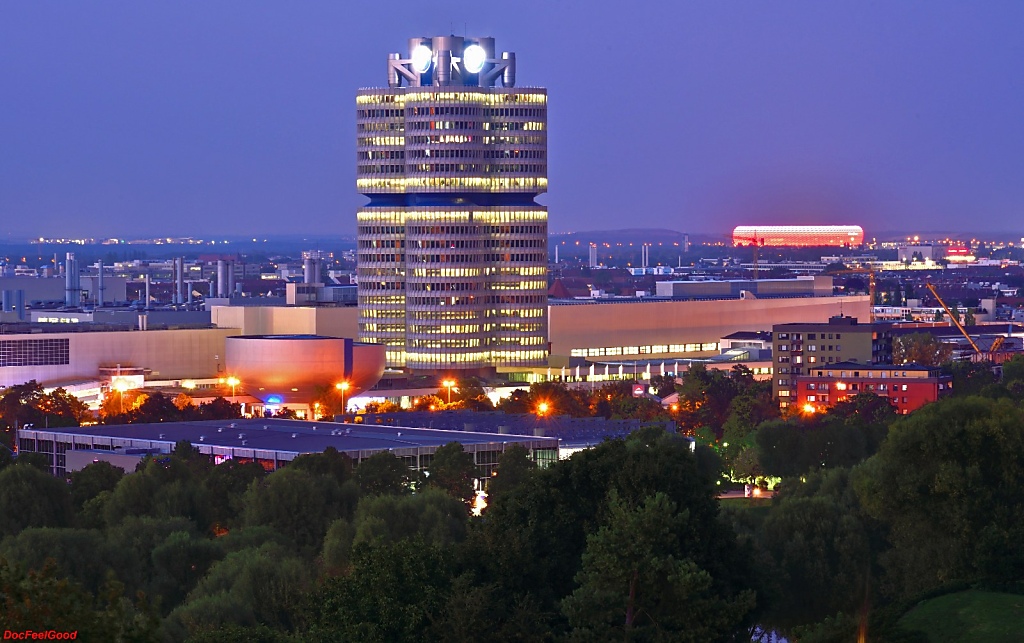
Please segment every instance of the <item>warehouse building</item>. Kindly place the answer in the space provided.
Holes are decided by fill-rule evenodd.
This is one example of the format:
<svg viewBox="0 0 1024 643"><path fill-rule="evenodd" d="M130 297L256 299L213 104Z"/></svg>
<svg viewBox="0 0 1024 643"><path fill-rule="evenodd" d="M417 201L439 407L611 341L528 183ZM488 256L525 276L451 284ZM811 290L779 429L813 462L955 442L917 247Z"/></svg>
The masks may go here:
<svg viewBox="0 0 1024 643"><path fill-rule="evenodd" d="M36 452L48 456L52 474L62 477L93 462L108 461L127 470L148 455L171 453L178 441L187 441L216 463L231 459L241 462L257 462L269 472L280 468L301 454L321 453L330 446L349 456L356 465L373 455L385 451L391 452L414 470L427 470L437 448L456 441L472 455L481 481L491 477L503 450L514 444L524 446L538 466L544 467L557 460L559 441L555 438L440 430L396 426L311 422L267 418L246 420L223 420L41 429L36 427L20 430L17 438L18 452Z"/></svg>

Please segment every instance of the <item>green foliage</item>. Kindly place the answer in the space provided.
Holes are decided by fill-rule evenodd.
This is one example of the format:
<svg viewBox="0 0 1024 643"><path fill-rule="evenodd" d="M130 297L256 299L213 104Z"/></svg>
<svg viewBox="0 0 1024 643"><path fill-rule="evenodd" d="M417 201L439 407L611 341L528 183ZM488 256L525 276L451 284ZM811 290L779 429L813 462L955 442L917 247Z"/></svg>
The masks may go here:
<svg viewBox="0 0 1024 643"><path fill-rule="evenodd" d="M961 641L984 641L994 643L1013 643L1020 640L1021 626L1024 621L1024 603L1020 595L994 592L972 589L938 597L923 601L900 619L899 624L903 629L926 633L928 641L936 643L955 643Z"/></svg>
<svg viewBox="0 0 1024 643"><path fill-rule="evenodd" d="M85 405L60 387L49 394L45 393L43 387L35 379L26 383L9 387L0 393L0 445L13 448L14 428L31 424L36 427L55 427L78 426L89 414Z"/></svg>
<svg viewBox="0 0 1024 643"><path fill-rule="evenodd" d="M306 471L315 476L325 476L333 478L338 484L342 485L353 478L353 464L348 455L340 452L333 446L329 446L323 452L302 454L297 457L289 464L289 468Z"/></svg>
<svg viewBox="0 0 1024 643"><path fill-rule="evenodd" d="M389 451L382 451L362 460L356 470L355 475L360 488L364 494L371 495L391 494L396 495L408 493L413 479L413 473L405 463Z"/></svg>
<svg viewBox="0 0 1024 643"><path fill-rule="evenodd" d="M0 547L0 557L16 562L25 569L42 570L48 563L56 576L73 580L87 591L96 594L106 582L108 573L117 563L117 552L106 540L103 534L97 530L85 529L42 527L25 529L17 535L4 539Z"/></svg>
<svg viewBox="0 0 1024 643"><path fill-rule="evenodd" d="M457 442L452 442L438 448L435 452L427 470L426 485L437 488L469 504L475 496L474 484L477 474L477 469L472 454L465 452L461 444Z"/></svg>
<svg viewBox="0 0 1024 643"><path fill-rule="evenodd" d="M1024 503L1019 489L1024 488L1024 413L1011 402L974 397L948 399L926 406L895 424L878 454L855 471L855 485L865 511L888 525L891 548L881 559L894 592L908 594L935 587L953 579L981 576L996 579L1014 579L1024 576Z"/></svg>
<svg viewBox="0 0 1024 643"><path fill-rule="evenodd" d="M172 455L146 458L140 465L140 469L134 474L121 479L105 503L103 514L107 525L116 525L128 516L150 516L159 518L184 517L192 521L197 528L205 531L212 523L212 509L208 493L195 469L202 466L195 462Z"/></svg>
<svg viewBox="0 0 1024 643"><path fill-rule="evenodd" d="M123 469L102 461L90 464L80 470L71 472L69 476L71 487L71 499L75 508L80 511L85 503L105 491L113 491L126 472Z"/></svg>
<svg viewBox="0 0 1024 643"><path fill-rule="evenodd" d="M3 599L3 607L0 611L0 629L16 632L31 630L35 632L55 631L77 632L77 639L88 641L131 641L141 643L158 641L158 623L144 602L133 603L124 598L122 586L112 581L104 585L97 600L74 582L58 577L54 564L46 564L40 569L27 572L0 557L0 595Z"/></svg>
<svg viewBox="0 0 1024 643"><path fill-rule="evenodd" d="M191 634L227 625L250 627L262 625L274 629L286 630L295 627L297 613L304 594L310 587L308 565L285 549L273 544L268 544L256 549L247 549L232 553L212 566L206 575L189 595L187 601L172 611L167 620L168 633L180 640Z"/></svg>
<svg viewBox="0 0 1024 643"><path fill-rule="evenodd" d="M792 479L758 530L757 544L767 555L766 571L775 583L770 609L764 620L774 628L788 629L800 624L819 621L838 612L853 613L861 606L868 583L868 575L872 568L872 534L851 487L849 470L839 468L811 475L803 482Z"/></svg>
<svg viewBox="0 0 1024 643"><path fill-rule="evenodd" d="M576 576L578 587L562 604L572 629L571 640L586 641L603 640L686 641L698 642L725 639L738 629L755 605L754 591L746 590L728 599L714 592L712 576L690 558L687 545L679 536L691 531L689 511L678 512L675 504L662 492L648 497L639 506L631 507L613 490L609 499L604 524L588 538L580 572Z"/></svg>
<svg viewBox="0 0 1024 643"><path fill-rule="evenodd" d="M303 638L308 641L358 641L370 643L386 643L424 640L432 615L438 613L444 603L447 589L450 584L451 557L448 550L432 546L418 540L401 540L397 542L377 542L354 547L351 570L347 575L327 579L310 595L305 612L309 626Z"/></svg>
<svg viewBox="0 0 1024 643"><path fill-rule="evenodd" d="M185 643L290 643L297 642L296 638L263 625L247 626L241 626L233 624L223 624L216 627L198 629L188 636Z"/></svg>
<svg viewBox="0 0 1024 643"><path fill-rule="evenodd" d="M7 536L16 535L28 527L61 527L70 526L72 519L71 497L67 485L39 469L19 463L14 466L9 466L0 471L0 535Z"/></svg>
<svg viewBox="0 0 1024 643"><path fill-rule="evenodd" d="M263 525L268 526L284 535L301 548L310 549L319 549L329 526L336 518L349 517L354 508L353 495L357 496L358 492L343 491L335 476L314 475L300 468L288 467L270 474L264 479L253 484L245 495L244 504L245 524L249 526Z"/></svg>
<svg viewBox="0 0 1024 643"><path fill-rule="evenodd" d="M175 606L159 599L162 582L153 564L152 553L174 533L194 531L195 525L185 517L161 518L128 516L118 524L108 528L105 535L110 549L116 556L116 562L111 565L120 581L124 583L130 593L141 592L148 596L166 612Z"/></svg>
<svg viewBox="0 0 1024 643"><path fill-rule="evenodd" d="M221 528L231 528L240 523L240 517L243 510L243 500L246 492L252 484L265 478L267 473L262 466L254 462L241 463L233 459L225 461L211 469L203 478L203 485L206 490L213 522Z"/></svg>
<svg viewBox="0 0 1024 643"><path fill-rule="evenodd" d="M988 387L996 382L996 377L993 371L991 362L980 362L956 361L945 365L944 372L953 376L952 385L954 395L959 397L979 395Z"/></svg>
<svg viewBox="0 0 1024 643"><path fill-rule="evenodd" d="M365 498L360 501L354 521L355 533L353 544L384 542L394 542L406 538L417 538L428 544L440 547L446 547L464 540L467 526L465 505L459 500L438 489L429 489L414 495L402 496L385 495Z"/></svg>
<svg viewBox="0 0 1024 643"><path fill-rule="evenodd" d="M1002 379L1005 384L1013 382L1024 382L1024 355L1016 355L1002 363Z"/></svg>
<svg viewBox="0 0 1024 643"><path fill-rule="evenodd" d="M154 594L162 597L164 605L171 606L179 604L206 573L212 564L223 557L224 553L218 544L204 537L199 537L188 531L172 532L161 544L153 548L151 556L154 581L152 590Z"/></svg>
<svg viewBox="0 0 1024 643"><path fill-rule="evenodd" d="M548 413L554 415L567 415L573 417L585 417L590 416L590 403L587 393L580 389L572 389L560 382L539 382L531 385L529 391L516 390L508 397L500 400L496 408L506 413L537 413L540 402L548 405Z"/></svg>
<svg viewBox="0 0 1024 643"><path fill-rule="evenodd" d="M875 452L889 430L888 425L898 417L886 399L870 394L860 394L847 402L839 403L826 414L808 418L792 417L787 420L775 420L762 424L756 432L755 441L760 466L766 475L780 477L792 477L820 469L854 466Z"/></svg>
<svg viewBox="0 0 1024 643"><path fill-rule="evenodd" d="M536 463L531 460L527 449L519 444L514 444L507 447L499 457L495 475L488 481L487 490L489 502L510 492L530 480L537 470Z"/></svg>
<svg viewBox="0 0 1024 643"><path fill-rule="evenodd" d="M893 363L897 364L914 363L924 366L938 366L951 360L953 353L953 346L938 339L930 333L913 333L893 338Z"/></svg>
<svg viewBox="0 0 1024 643"><path fill-rule="evenodd" d="M730 601L748 588L750 560L735 546L735 538L727 525L719 519L711 478L700 469L687 441L658 429L637 431L626 441L609 441L538 472L515 492L494 498L480 530L473 532L469 544L471 551L479 551L480 574L497 582L499 595L533 597L542 612L559 612L559 602L574 591L588 536L607 524L608 498L612 492L631 507L641 506L647 498L661 492L677 507L686 508L689 528L678 534L680 551L711 576L715 594Z"/></svg>

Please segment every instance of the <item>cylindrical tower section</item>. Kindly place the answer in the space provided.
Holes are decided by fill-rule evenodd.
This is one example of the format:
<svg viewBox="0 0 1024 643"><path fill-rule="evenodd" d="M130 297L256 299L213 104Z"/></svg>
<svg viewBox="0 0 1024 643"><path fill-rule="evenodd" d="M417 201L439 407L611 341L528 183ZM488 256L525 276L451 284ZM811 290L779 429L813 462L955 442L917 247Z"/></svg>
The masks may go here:
<svg viewBox="0 0 1024 643"><path fill-rule="evenodd" d="M76 307L80 304L76 282L76 278L78 277L77 264L74 253L66 252L65 269L65 307Z"/></svg>
<svg viewBox="0 0 1024 643"><path fill-rule="evenodd" d="M227 291L229 298L235 291L235 262L230 260L227 264Z"/></svg>
<svg viewBox="0 0 1024 643"><path fill-rule="evenodd" d="M502 59L508 63L502 75L502 82L504 87L510 88L515 86L516 80L516 56L514 52L502 52Z"/></svg>
<svg viewBox="0 0 1024 643"><path fill-rule="evenodd" d="M408 210L406 214L407 265L406 320L406 366L415 369L441 369L452 363L459 368L480 368L489 366L487 318L487 250L484 243L486 229L474 219L474 210L458 207L422 207Z"/></svg>
<svg viewBox="0 0 1024 643"><path fill-rule="evenodd" d="M547 212L546 207L534 204L529 206L510 206L475 209L475 218L486 231L487 262L491 275L488 285L489 305L487 313L491 330L489 348L491 363L510 366L524 366L542 364L547 358Z"/></svg>
<svg viewBox="0 0 1024 643"><path fill-rule="evenodd" d="M226 262L223 260L217 260L217 296L221 298L228 297L229 293L228 286L228 282Z"/></svg>
<svg viewBox="0 0 1024 643"><path fill-rule="evenodd" d="M96 307L103 307L104 303L104 265L102 260L99 260L97 264L98 269L97 286Z"/></svg>
<svg viewBox="0 0 1024 643"><path fill-rule="evenodd" d="M445 49L436 52L435 56L434 77L434 85L439 86L448 86L453 84L452 51Z"/></svg>
<svg viewBox="0 0 1024 643"><path fill-rule="evenodd" d="M176 303L181 304L185 303L185 293L184 270L184 257L179 257L177 265L176 284Z"/></svg>
<svg viewBox="0 0 1024 643"><path fill-rule="evenodd" d="M314 276L313 259L311 258L304 259L303 272L303 284L310 284L314 283Z"/></svg>
<svg viewBox="0 0 1024 643"><path fill-rule="evenodd" d="M406 281L405 213L401 207L368 207L361 208L357 215L357 289L359 313L359 339L385 345L388 366L405 367Z"/></svg>
<svg viewBox="0 0 1024 643"><path fill-rule="evenodd" d="M401 83L401 77L397 70L393 69L393 61L397 61L401 59L401 55L398 53L390 53L388 57L387 75L388 79L388 86L392 88L399 87Z"/></svg>

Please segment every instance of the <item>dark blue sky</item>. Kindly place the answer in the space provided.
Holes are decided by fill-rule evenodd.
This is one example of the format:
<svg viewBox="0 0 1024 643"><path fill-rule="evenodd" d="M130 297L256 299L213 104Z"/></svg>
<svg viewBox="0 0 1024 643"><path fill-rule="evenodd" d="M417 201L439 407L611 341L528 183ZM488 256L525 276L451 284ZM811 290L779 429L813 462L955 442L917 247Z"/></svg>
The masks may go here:
<svg viewBox="0 0 1024 643"><path fill-rule="evenodd" d="M300 232L330 237L354 232L354 211L363 201L354 188L354 90L384 84L386 53L403 50L408 37L449 32L494 35L498 48L517 52L519 84L547 86L550 96L550 192L540 199L549 206L552 232L629 227L660 227L722 234L739 223L859 223L871 234L900 229L1024 232L1024 2L858 0L647 2L520 0L513 2L252 2L32 2L0 2L0 218L3 236L269 235Z"/></svg>

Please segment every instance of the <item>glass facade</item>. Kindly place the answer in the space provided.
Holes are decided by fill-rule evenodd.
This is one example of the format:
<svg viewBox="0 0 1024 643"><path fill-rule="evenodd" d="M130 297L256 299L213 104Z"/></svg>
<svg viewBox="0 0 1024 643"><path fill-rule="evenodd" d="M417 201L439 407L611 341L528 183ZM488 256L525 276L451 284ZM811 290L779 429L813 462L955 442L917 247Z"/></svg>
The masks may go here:
<svg viewBox="0 0 1024 643"><path fill-rule="evenodd" d="M358 253L359 339L385 345L388 367L432 370L541 365L548 356L547 314L547 210L533 199L547 190L547 91L509 87L414 86L360 90L357 96L357 188L371 200L358 211Z"/></svg>

